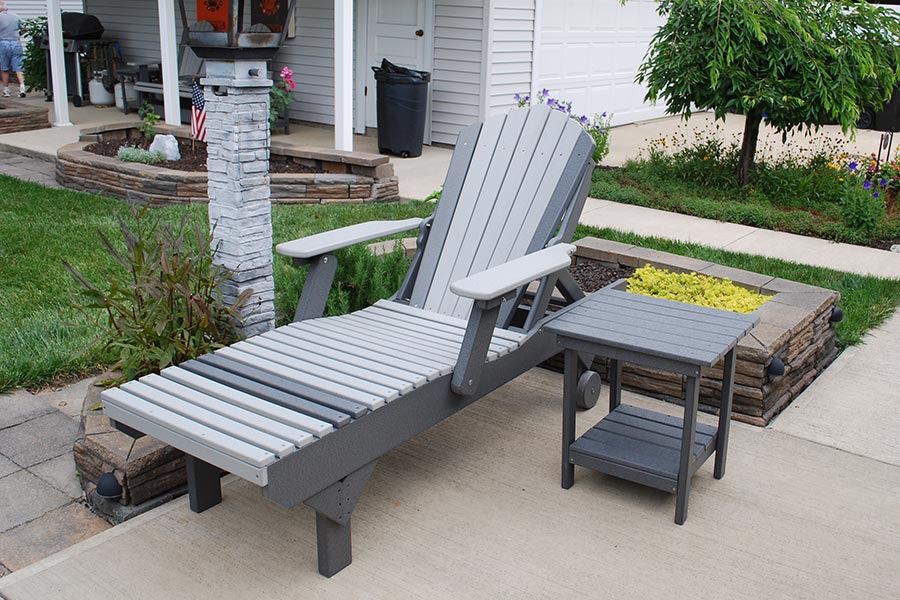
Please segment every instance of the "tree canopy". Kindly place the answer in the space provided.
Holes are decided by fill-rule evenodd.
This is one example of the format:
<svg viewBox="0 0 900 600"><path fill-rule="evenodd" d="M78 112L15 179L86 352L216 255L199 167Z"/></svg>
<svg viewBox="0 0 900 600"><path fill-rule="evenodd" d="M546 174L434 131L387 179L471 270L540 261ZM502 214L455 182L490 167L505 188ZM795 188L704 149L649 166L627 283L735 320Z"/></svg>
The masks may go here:
<svg viewBox="0 0 900 600"><path fill-rule="evenodd" d="M746 115L746 121L738 178L741 184L748 183L761 120L765 121L783 133L836 121L845 132L854 131L861 109L884 106L900 79L900 14L889 9L851 0L659 0L658 13L667 19L656 33L636 79L648 85L647 100L665 100L668 113L689 116L693 110L711 110L721 120L729 111Z"/></svg>

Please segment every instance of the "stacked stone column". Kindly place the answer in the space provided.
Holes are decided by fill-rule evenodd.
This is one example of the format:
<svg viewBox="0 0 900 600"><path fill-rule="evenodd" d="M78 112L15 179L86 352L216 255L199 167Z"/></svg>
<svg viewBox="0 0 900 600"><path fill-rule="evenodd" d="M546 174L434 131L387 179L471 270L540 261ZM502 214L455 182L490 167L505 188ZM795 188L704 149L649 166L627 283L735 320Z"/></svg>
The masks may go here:
<svg viewBox="0 0 900 600"><path fill-rule="evenodd" d="M240 311L243 322L243 331L248 337L274 328L274 286L272 266L272 232L269 178L269 95L272 81L266 78L266 63L261 60L207 60L207 77L201 80L205 91L208 158L208 182L209 216L217 262L235 273L223 287L224 298L230 303L246 290L252 290L251 299Z"/></svg>

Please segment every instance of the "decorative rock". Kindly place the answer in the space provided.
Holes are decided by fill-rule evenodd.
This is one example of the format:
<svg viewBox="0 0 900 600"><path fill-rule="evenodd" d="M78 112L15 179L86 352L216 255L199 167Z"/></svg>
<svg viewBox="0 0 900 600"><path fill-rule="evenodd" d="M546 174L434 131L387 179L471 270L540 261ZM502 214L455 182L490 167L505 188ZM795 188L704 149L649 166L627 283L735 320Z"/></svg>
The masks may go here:
<svg viewBox="0 0 900 600"><path fill-rule="evenodd" d="M890 247L890 251L892 252L896 252L900 253L900 244L895 244Z"/></svg>
<svg viewBox="0 0 900 600"><path fill-rule="evenodd" d="M150 151L163 153L167 161L178 161L181 157L177 140L174 135L160 134L155 136L150 146Z"/></svg>

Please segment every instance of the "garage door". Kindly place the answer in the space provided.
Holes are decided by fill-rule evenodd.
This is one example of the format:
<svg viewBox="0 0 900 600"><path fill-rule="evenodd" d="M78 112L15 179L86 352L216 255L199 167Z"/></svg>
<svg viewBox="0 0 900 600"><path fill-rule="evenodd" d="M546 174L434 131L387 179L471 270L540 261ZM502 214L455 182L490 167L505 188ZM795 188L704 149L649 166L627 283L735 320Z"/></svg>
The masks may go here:
<svg viewBox="0 0 900 600"><path fill-rule="evenodd" d="M662 20L656 13L656 2L652 0L630 0L623 6L616 0L544 0L538 82L560 98L571 100L575 111L589 114L606 112L613 113L613 123L618 125L664 116L664 105L653 106L644 103L645 87L634 83L634 78L651 40Z"/></svg>

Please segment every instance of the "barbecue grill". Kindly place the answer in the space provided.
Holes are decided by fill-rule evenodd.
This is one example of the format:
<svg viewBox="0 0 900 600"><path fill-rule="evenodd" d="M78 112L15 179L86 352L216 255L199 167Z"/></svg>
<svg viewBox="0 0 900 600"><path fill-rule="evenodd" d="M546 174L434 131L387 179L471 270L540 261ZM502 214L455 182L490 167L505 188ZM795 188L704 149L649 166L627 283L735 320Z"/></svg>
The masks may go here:
<svg viewBox="0 0 900 600"><path fill-rule="evenodd" d="M112 93L117 67L121 62L121 53L118 41L101 39L105 29L99 19L93 15L71 12L63 12L61 16L62 25L64 61L66 76L67 94L75 107L83 105L84 87L82 76L82 61L86 64L89 74L101 73L104 87ZM52 97L51 67L49 53L49 37L45 34L39 41L40 47L48 50L47 61L47 81L48 99Z"/></svg>

